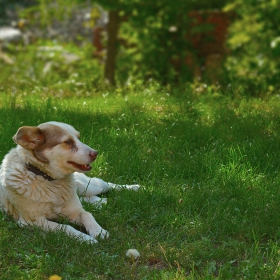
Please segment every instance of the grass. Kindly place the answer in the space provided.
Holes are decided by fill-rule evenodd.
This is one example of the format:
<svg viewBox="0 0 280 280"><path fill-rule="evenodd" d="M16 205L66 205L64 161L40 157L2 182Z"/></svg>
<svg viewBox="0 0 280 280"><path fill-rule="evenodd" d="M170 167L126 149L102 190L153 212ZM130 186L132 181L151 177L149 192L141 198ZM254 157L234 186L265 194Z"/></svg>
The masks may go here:
<svg viewBox="0 0 280 280"><path fill-rule="evenodd" d="M65 93L57 92L38 87L30 94L31 88L17 87L17 92L11 87L2 88L0 99L0 155L1 159L15 145L11 138L21 125L36 125L46 121L55 120L70 123L81 132L82 140L99 151L99 156L89 174L114 183L139 183L144 187L137 192L129 191L113 191L105 195L109 203L100 210L85 202L84 207L93 214L99 223L110 232L110 238L95 245L88 245L58 232L44 233L40 229L28 227L21 228L5 215L0 213L0 270L1 280L12 279L46 279L55 274L67 279L279 279L280 237L279 229L280 221L279 161L280 141L280 99L277 95L260 99L235 97L206 88L201 94L190 88L162 88L154 84L145 88L103 89L96 93L80 92L79 97L70 89ZM133 262L124 255L129 248L136 248L141 254L140 259Z"/></svg>

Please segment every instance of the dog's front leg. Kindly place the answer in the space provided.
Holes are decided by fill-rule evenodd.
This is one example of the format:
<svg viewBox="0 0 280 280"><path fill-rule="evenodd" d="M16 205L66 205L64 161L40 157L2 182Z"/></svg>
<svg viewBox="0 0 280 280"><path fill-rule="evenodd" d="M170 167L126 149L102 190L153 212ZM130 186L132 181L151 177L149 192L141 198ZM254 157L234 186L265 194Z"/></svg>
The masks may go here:
<svg viewBox="0 0 280 280"><path fill-rule="evenodd" d="M90 236L79 231L68 225L61 224L51 221L48 220L44 218L39 218L41 219L38 219L34 222L31 223L34 224L38 226L47 231L51 231L58 230L64 231L67 235L74 236L79 238L83 241L85 241L93 243L97 243L97 240L93 237L95 236ZM25 221L24 222L20 222L21 225L28 224L30 224Z"/></svg>
<svg viewBox="0 0 280 280"><path fill-rule="evenodd" d="M108 183L98 178L91 178L82 173L75 172L73 175L74 177L75 182L79 195L81 195L87 197L91 197L108 191L111 189L122 190L120 189L138 190L141 186L136 184L134 185L121 185L112 183Z"/></svg>
<svg viewBox="0 0 280 280"><path fill-rule="evenodd" d="M99 237L103 239L109 237L109 233L100 226L96 221L92 215L92 214L82 209L81 210L71 214L70 217L71 221L76 222L74 223L82 224L85 228L89 235L95 238L95 237Z"/></svg>
<svg viewBox="0 0 280 280"><path fill-rule="evenodd" d="M79 195L86 197L91 197L106 192L110 189L110 187L106 182L101 179L97 178L91 178L82 173L75 172L74 174L73 174L76 187Z"/></svg>

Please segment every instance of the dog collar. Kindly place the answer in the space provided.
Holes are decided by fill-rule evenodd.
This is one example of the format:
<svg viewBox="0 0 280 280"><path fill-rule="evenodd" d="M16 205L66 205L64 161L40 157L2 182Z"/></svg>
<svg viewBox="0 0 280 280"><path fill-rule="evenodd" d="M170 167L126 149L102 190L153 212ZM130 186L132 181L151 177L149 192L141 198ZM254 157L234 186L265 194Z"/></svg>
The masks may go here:
<svg viewBox="0 0 280 280"><path fill-rule="evenodd" d="M35 174L36 175L42 176L45 179L49 181L53 181L56 180L44 172L40 170L40 169L33 165L29 163L30 164L26 164L26 166L27 170Z"/></svg>

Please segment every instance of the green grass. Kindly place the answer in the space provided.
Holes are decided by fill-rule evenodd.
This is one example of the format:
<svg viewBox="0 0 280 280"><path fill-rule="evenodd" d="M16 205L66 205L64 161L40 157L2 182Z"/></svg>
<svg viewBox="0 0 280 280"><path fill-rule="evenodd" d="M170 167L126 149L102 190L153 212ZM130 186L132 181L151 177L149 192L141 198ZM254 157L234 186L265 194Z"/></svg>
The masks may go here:
<svg viewBox="0 0 280 280"><path fill-rule="evenodd" d="M26 125L36 125L46 121L55 120L70 123L81 132L83 141L99 151L99 156L89 174L114 183L139 183L144 187L137 192L129 191L113 191L105 195L108 199L108 204L99 210L88 204L83 205L110 234L110 238L93 245L82 243L59 232L44 233L40 229L28 227L20 228L6 215L0 214L0 279L48 279L53 273L68 279L279 279L280 271L278 264L280 256L280 190L279 186L280 144L280 100L278 95L261 99L234 97L208 89L201 94L190 88L172 89L151 85L144 88L102 89L92 94L85 91L76 96L74 91L57 92L38 87L32 94L30 88L17 87L17 92L9 87L2 88L0 99L0 155L1 159L15 145L11 139L19 126ZM136 248L142 256L134 263L124 255L129 248Z"/></svg>

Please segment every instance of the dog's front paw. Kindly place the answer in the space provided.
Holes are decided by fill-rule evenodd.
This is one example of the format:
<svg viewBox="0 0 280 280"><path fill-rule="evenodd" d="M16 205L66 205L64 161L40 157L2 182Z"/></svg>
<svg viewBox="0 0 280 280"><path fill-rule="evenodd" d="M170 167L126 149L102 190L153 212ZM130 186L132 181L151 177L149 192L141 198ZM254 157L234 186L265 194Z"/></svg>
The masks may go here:
<svg viewBox="0 0 280 280"><path fill-rule="evenodd" d="M101 198L96 196L92 196L90 197L82 197L81 196L80 201L90 203L94 205L95 207L100 208L105 204L107 204L107 198Z"/></svg>
<svg viewBox="0 0 280 280"><path fill-rule="evenodd" d="M105 230L102 228L101 228L97 230L93 230L89 232L90 236L94 237L94 238L98 237L102 239L110 237L109 236L109 232Z"/></svg>
<svg viewBox="0 0 280 280"><path fill-rule="evenodd" d="M98 241L93 237L89 235L85 234L80 234L80 236L79 236L82 242L86 242L92 244L98 243Z"/></svg>
<svg viewBox="0 0 280 280"><path fill-rule="evenodd" d="M137 184L133 185L125 185L127 189L128 189L132 190L137 191L141 186Z"/></svg>
<svg viewBox="0 0 280 280"><path fill-rule="evenodd" d="M137 184L131 185L120 185L112 183L109 182L108 184L111 189L122 190L120 189L125 189L137 191L141 186Z"/></svg>
<svg viewBox="0 0 280 280"><path fill-rule="evenodd" d="M102 229L100 234L99 235L100 238L105 239L103 238L108 238L109 236L109 232L103 229Z"/></svg>

